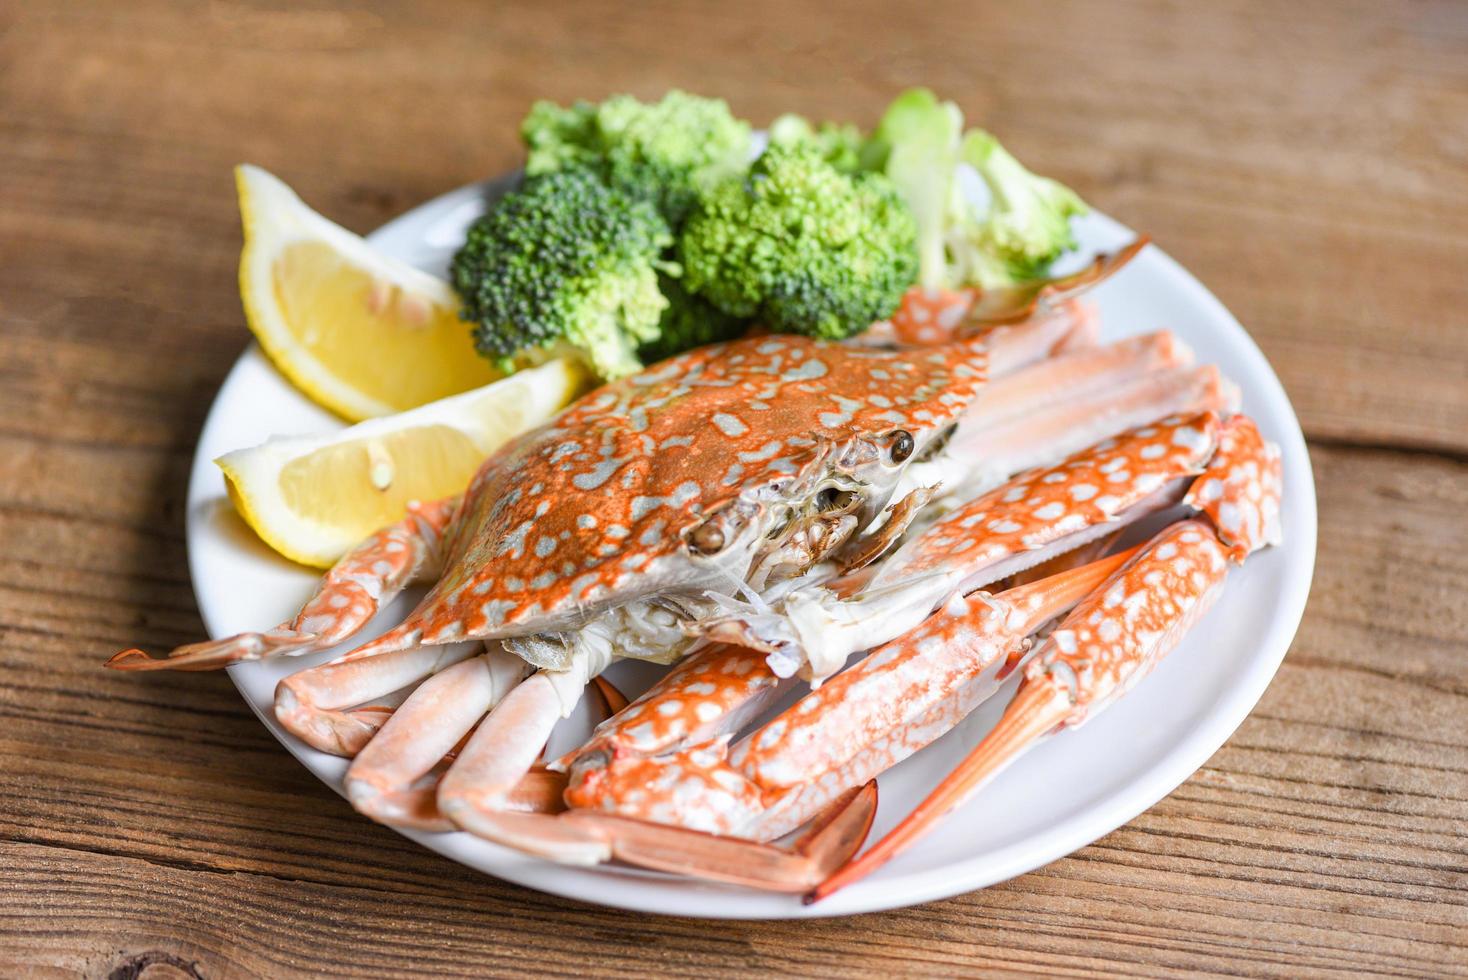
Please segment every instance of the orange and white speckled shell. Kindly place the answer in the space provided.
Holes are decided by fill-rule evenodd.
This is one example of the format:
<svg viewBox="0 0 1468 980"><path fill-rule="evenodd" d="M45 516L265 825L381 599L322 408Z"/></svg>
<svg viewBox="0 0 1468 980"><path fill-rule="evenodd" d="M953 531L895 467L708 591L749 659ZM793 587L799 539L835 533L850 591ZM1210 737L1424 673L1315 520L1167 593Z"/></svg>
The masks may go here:
<svg viewBox="0 0 1468 980"><path fill-rule="evenodd" d="M895 342L905 346L929 346L949 342L957 336L967 313L974 303L976 291L972 289L949 290L945 289L928 290L914 286L906 292L898 308L886 323L876 325L874 329L884 333L888 331Z"/></svg>
<svg viewBox="0 0 1468 980"><path fill-rule="evenodd" d="M1102 587L1082 601L1043 642L1024 671L1028 682L1061 672L1073 677L1073 709L1064 724L1077 726L1127 692L1159 662L1214 601L1228 571L1226 549L1210 526L1195 519L1174 524L1157 535Z"/></svg>
<svg viewBox="0 0 1468 980"><path fill-rule="evenodd" d="M696 653L679 663L652 688L625 709L599 725L583 752L605 747L610 750L649 754L668 751L691 739L697 740L702 730L730 716L761 693L772 691L781 682L766 666L763 652L717 643Z"/></svg>
<svg viewBox="0 0 1468 980"><path fill-rule="evenodd" d="M895 430L910 431L921 448L924 437L954 423L985 380L985 356L978 341L897 353L785 336L757 337L701 348L589 393L548 426L524 435L486 462L473 480L455 522L444 576L412 618L428 643L468 636L509 636L572 626L599 609L663 589L724 587L748 571L694 555L685 547L685 533L728 502L759 489L777 492L828 463L834 449L865 440L877 446Z"/></svg>
<svg viewBox="0 0 1468 980"><path fill-rule="evenodd" d="M1217 451L1200 479L1195 482L1184 502L1205 513L1212 519L1232 561L1240 563L1256 549L1281 543L1280 506L1283 493L1281 455L1278 446L1263 439L1254 421L1245 415L1235 415L1224 423L1219 436Z"/></svg>
<svg viewBox="0 0 1468 980"><path fill-rule="evenodd" d="M1007 555L1036 550L1083 529L1107 523L1172 480L1203 472L1216 447L1221 423L1214 413L1183 418L1172 417L1103 441L1055 466L1034 470L959 507L904 548L877 577L873 586L956 568L973 568Z"/></svg>

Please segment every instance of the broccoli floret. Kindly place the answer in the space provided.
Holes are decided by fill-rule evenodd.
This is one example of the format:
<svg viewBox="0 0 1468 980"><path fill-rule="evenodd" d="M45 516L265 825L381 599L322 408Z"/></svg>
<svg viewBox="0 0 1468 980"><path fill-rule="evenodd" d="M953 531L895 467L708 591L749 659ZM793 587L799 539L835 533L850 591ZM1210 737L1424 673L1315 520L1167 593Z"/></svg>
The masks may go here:
<svg viewBox="0 0 1468 980"><path fill-rule="evenodd" d="M814 127L805 117L794 114L785 114L772 121L768 131L770 146L791 146L802 143L812 144L827 162L844 173L854 173L862 169L861 156L865 140L859 128L853 124L826 122Z"/></svg>
<svg viewBox="0 0 1468 980"><path fill-rule="evenodd" d="M667 304L657 288L662 252L673 242L670 230L651 205L609 188L593 173L584 169L569 169L528 179L470 227L466 242L453 259L450 276L464 303L460 316L471 323L477 348L508 371L574 352L604 379L615 378L641 370L637 347L657 337L660 317Z"/></svg>
<svg viewBox="0 0 1468 980"><path fill-rule="evenodd" d="M861 155L864 167L883 172L893 181L911 210L917 225L919 264L917 283L926 289L936 289L951 285L945 243L952 199L956 191L955 177L963 120L961 112L953 102L940 102L931 90L916 87L900 94L889 106Z"/></svg>
<svg viewBox="0 0 1468 980"><path fill-rule="evenodd" d="M541 175L572 166L593 168L611 186L629 195L653 202L671 226L676 227L692 207L698 194L726 177L745 171L750 151L750 127L732 115L724 100L708 99L673 90L657 103L645 104L628 95L617 95L599 104L582 101L565 108L546 101L536 103L522 125L522 135L528 151L526 174Z"/></svg>
<svg viewBox="0 0 1468 980"><path fill-rule="evenodd" d="M734 317L759 319L772 330L835 339L848 336L893 313L916 272L916 231L912 217L895 187L880 173L844 174L823 159L815 147L800 145L771 147L753 166L747 179L730 179L704 197L684 228L678 243L686 287Z"/></svg>
<svg viewBox="0 0 1468 980"><path fill-rule="evenodd" d="M1087 213L1087 206L1073 191L1058 182L1030 173L987 132L975 129L964 135L960 156L977 171L989 189L991 201L987 212L978 215L967 201L957 201L958 212L950 230L948 248L956 275L962 282L992 289L1044 277L1057 256L1076 245L1069 218Z"/></svg>
<svg viewBox="0 0 1468 980"><path fill-rule="evenodd" d="M668 303L659 323L657 337L639 347L639 356L646 365L696 347L732 339L744 334L750 326L749 320L731 315L686 290L678 279L665 274L659 276L659 289Z"/></svg>
<svg viewBox="0 0 1468 980"><path fill-rule="evenodd" d="M1030 173L989 134L977 129L963 133L963 114L953 102L940 102L930 90L918 88L901 93L891 104L862 153L863 166L887 173L902 193L917 221L920 263L918 283L928 289L974 286L997 288L1043 277L1058 254L1075 245L1068 219L1086 211L1085 206L1073 192L1054 181ZM989 189L991 201L987 210L976 209L957 181L960 162L973 166Z"/></svg>

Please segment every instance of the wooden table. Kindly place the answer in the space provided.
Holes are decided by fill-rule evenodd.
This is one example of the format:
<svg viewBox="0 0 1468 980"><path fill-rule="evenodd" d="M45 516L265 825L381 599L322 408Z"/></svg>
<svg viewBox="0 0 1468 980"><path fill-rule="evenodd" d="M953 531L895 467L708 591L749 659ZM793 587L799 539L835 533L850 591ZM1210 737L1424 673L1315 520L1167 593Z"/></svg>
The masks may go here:
<svg viewBox="0 0 1468 980"><path fill-rule="evenodd" d="M261 3L15 4L0 6L0 724L0 975L137 977L555 971L581 974L1113 972L1275 975L1468 973L1468 56L1468 6L1443 2L1286 5L1260 2L843 5L839 14L787 3L706 4L304 5ZM364 231L430 196L517 164L516 124L530 101L687 87L724 97L756 123L788 109L870 123L897 88L929 83L1005 138L1019 156L1154 238L1207 283L1246 324L1281 374L1310 437L1322 518L1315 592L1293 650L1255 713L1203 769L1154 809L1080 852L1003 886L905 911L814 923L719 923L623 914L538 894L465 870L360 817L294 762L252 716L223 674L124 676L99 669L104 656L133 642L161 649L203 634L186 571L182 510L190 455L214 391L247 340L234 284L239 235L230 166L247 159L277 171L325 214Z"/></svg>

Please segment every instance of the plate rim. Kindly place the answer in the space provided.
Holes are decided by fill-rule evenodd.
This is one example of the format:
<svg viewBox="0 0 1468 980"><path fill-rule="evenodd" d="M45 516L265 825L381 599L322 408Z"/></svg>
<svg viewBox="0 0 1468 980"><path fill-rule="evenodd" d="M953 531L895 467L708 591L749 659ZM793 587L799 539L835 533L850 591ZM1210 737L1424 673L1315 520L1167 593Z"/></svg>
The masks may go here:
<svg viewBox="0 0 1468 980"><path fill-rule="evenodd" d="M812 906L799 905L798 897L769 894L771 909L744 902L712 910L686 893L702 892L705 900L725 888L694 881L658 880L676 887L623 889L628 880L604 875L604 887L591 896L576 888L585 878L551 862L527 857L489 842L475 841L498 860L474 861L458 853L454 843L462 834L431 834L395 827L396 832L468 868L550 894L620 909L683 917L755 920L824 917L886 911L959 895L990 886L1044 866L1111 833L1161 801L1207 762L1252 712L1288 652L1302 620L1316 565L1318 518L1313 472L1298 417L1277 375L1249 333L1216 296L1154 241L1146 250L1166 275L1188 292L1188 299L1231 330L1228 342L1249 362L1258 387L1250 386L1249 398L1270 402L1286 431L1274 432L1290 465L1289 480L1303 510L1285 529L1291 540L1280 611L1256 645L1270 648L1268 654L1252 657L1249 670L1224 690L1204 721L1150 766L1099 801L1038 834L1033 834L993 851L939 868L909 872L897 881L877 880L878 889L856 885ZM224 411L225 393L260 351L253 342L238 358L216 392L195 445L187 493L186 540L191 587L208 635L217 636L203 588L196 536L205 534L203 517L195 506L207 435ZM505 184L511 174L449 190L390 220L365 237L371 242L397 233L437 211L449 214ZM315 777L342 796L340 781L322 773L309 748L290 736L250 697L238 672L243 663L227 670L243 700L280 743ZM1085 220L1095 236L1122 241L1135 235L1129 228L1095 210Z"/></svg>

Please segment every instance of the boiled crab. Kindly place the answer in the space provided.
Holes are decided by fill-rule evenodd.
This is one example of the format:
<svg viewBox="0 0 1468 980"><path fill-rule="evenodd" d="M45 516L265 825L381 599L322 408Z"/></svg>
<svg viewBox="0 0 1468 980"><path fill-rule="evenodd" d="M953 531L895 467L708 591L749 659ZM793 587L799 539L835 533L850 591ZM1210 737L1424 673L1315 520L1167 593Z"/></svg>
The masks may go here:
<svg viewBox="0 0 1468 980"><path fill-rule="evenodd" d="M915 588L863 624L873 652L731 745L729 740L778 695L783 683L763 656L748 647L719 645L692 656L631 706L601 725L588 743L566 760L571 775L565 798L580 829L594 834L600 812L651 820L727 836L771 840L945 733L994 692L1027 651L1029 636L1073 606L1075 611L1047 637L1030 663L1020 695L971 762L960 768L891 838L823 888L822 895L864 873L962 799L1033 740L1058 727L1081 724L1138 680L1171 648L1216 597L1229 561L1240 562L1253 550L1278 540L1279 469L1277 452L1246 417L1206 414L1151 424L1007 484L961 508L910 542L891 560ZM1198 516L1170 524L1144 544L1087 564L1054 572L1065 551L1134 523L1173 503ZM804 881L756 882L744 866L707 857L694 866L703 875L744 884L803 889ZM1038 560L1054 574L993 594L968 587L1006 576L1025 560ZM935 582L922 565L934 549L945 549L950 562ZM603 848L616 856L616 822L611 822Z"/></svg>
<svg viewBox="0 0 1468 980"><path fill-rule="evenodd" d="M930 347L882 350L780 337L755 338L695 351L591 394L543 429L524 435L485 463L462 499L426 505L364 542L332 570L298 616L275 630L180 648L165 660L128 650L111 661L115 667L205 669L244 659L325 649L360 631L385 601L416 579L436 583L406 621L374 641L281 682L275 712L285 726L316 748L353 756L347 789L359 809L387 822L446 829L454 825L563 860L597 861L610 856L719 876L715 852L778 887L810 887L859 847L875 799L851 773L881 770L877 755L798 804L754 805L763 829L719 821L705 805L676 816L643 806L633 794L595 797L595 786L616 787L618 754L604 751L616 731L647 704L633 705L570 760L573 785L534 764L551 729L576 704L586 683L618 657L671 661L725 630L769 653L715 646L703 649L659 686L672 689L713 660L732 677L747 662L758 695L798 668L817 682L845 658L804 644L790 611L910 597L887 622L912 628L937 604L950 616L976 580L944 578L949 597L937 601L928 576L894 580L920 546L964 514L963 500L1014 473L1130 427L1173 414L1230 410L1235 396L1211 368L1190 368L1187 353L1165 333L1098 349L1093 322L1069 299L1025 321ZM677 743L634 753L638 761L690 774L707 762L715 785L736 778L717 738L706 748L692 734L737 730L762 703L754 695L697 710L705 725ZM1025 586L1036 605L1008 643L1012 648L1114 570L1115 560L1068 572L1069 592L1049 580ZM795 850L762 849L763 865L740 848L763 847L605 814L604 810L763 838L798 825L825 807L826 816ZM415 683L418 688L395 713L369 703ZM516 811L556 809L563 799L583 807L560 819ZM920 730L943 731L938 715L916 719ZM900 632L852 647L901 642ZM858 667L873 672L883 662L875 654Z"/></svg>

